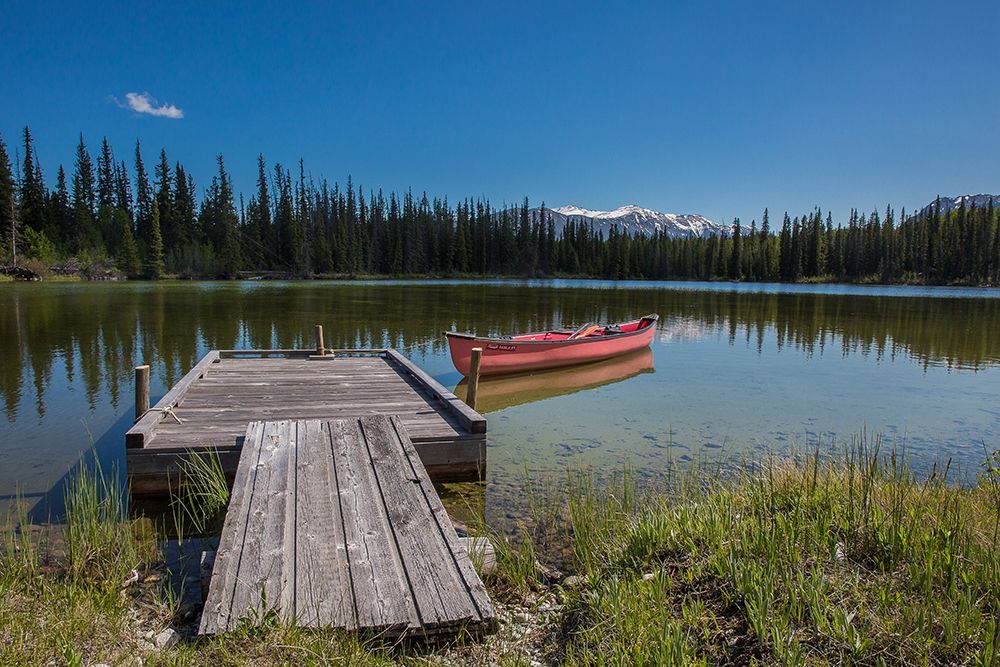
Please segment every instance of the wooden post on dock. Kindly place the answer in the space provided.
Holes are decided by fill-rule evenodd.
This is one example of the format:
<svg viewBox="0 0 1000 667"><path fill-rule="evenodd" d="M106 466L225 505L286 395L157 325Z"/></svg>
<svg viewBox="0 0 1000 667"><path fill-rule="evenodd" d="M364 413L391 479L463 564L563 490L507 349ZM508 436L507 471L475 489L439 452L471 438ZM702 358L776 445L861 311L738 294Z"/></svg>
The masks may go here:
<svg viewBox="0 0 1000 667"><path fill-rule="evenodd" d="M137 422L149 411L150 403L150 365L140 365L135 368L135 421Z"/></svg>
<svg viewBox="0 0 1000 667"><path fill-rule="evenodd" d="M323 325L317 324L315 328L316 354L321 356L325 354L326 352L323 333Z"/></svg>
<svg viewBox="0 0 1000 667"><path fill-rule="evenodd" d="M471 349L471 362L470 373L468 379L468 386L466 403L474 410L476 409L477 396L480 372L480 368L482 352L482 348L477 347Z"/></svg>

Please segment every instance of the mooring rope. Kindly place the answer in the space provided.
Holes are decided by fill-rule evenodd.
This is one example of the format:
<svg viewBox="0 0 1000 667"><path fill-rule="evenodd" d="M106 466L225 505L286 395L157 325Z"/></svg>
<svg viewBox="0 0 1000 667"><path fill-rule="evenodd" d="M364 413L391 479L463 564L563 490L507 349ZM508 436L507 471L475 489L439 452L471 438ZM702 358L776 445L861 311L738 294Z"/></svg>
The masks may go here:
<svg viewBox="0 0 1000 667"><path fill-rule="evenodd" d="M152 407L147 410L142 416L143 417L150 412L157 411L162 412L165 418L168 416L173 418L178 424L183 424L183 420L173 411L173 406L161 408L159 407Z"/></svg>

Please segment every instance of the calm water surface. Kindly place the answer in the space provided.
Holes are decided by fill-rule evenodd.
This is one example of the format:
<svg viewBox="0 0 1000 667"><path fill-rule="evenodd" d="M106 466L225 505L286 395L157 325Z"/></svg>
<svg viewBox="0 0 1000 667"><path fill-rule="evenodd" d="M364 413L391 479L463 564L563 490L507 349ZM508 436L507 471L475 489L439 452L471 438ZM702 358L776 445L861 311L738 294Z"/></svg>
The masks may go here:
<svg viewBox="0 0 1000 667"><path fill-rule="evenodd" d="M488 518L503 515L515 505L526 475L560 474L569 464L619 470L627 461L642 475L654 478L670 459L739 457L845 439L864 428L883 433L905 447L918 469L949 459L974 476L985 449L1000 448L1000 292L969 289L549 281L437 282L0 284L0 495L9 500L17 491L35 504L35 515L58 514L61 480L93 444L105 465L123 462L123 434L131 424L133 366L150 362L154 402L210 348L311 347L313 324L324 323L328 337L337 347L396 346L443 383L463 393L440 333L453 328L494 335L597 321L617 321L656 311L662 318L650 352L571 371L484 382L480 406L489 418L489 482L473 503L485 502Z"/></svg>

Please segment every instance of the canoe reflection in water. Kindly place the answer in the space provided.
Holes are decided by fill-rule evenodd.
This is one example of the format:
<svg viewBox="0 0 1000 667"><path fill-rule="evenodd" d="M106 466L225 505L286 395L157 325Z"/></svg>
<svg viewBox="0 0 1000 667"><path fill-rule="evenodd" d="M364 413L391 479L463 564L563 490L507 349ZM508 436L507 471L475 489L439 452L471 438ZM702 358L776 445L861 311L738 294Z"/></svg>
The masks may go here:
<svg viewBox="0 0 1000 667"><path fill-rule="evenodd" d="M596 388L625 380L641 374L655 372L653 364L653 352L648 346L615 358L574 367L513 375L483 377L479 383L476 409L481 413L488 413L528 403ZM463 400L467 397L468 379L462 379L455 388L453 393Z"/></svg>

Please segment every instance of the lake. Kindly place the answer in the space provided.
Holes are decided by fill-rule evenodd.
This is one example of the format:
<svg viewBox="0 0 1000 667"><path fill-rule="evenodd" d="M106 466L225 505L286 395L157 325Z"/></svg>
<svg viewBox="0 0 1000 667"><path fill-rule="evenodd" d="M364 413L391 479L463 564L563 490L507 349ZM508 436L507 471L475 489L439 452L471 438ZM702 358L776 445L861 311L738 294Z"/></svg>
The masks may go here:
<svg viewBox="0 0 1000 667"><path fill-rule="evenodd" d="M627 464L643 477L656 478L671 460L741 460L778 450L839 447L860 430L879 432L905 450L918 471L950 459L966 480L975 475L985 451L1000 447L1000 290L946 288L560 281L474 281L7 283L0 285L0 492L8 502L18 492L35 505L35 519L60 513L61 479L93 445L107 469L124 462L123 437L133 416L133 366L151 363L154 402L210 349L312 347L314 323L324 324L328 340L338 347L396 346L450 389L463 393L441 332L451 329L504 334L597 321L619 321L654 312L662 316L651 351L579 369L511 379L483 381L479 405L489 419L488 484L476 491L490 518L510 513L522 497L525 478L561 474L570 465L617 471Z"/></svg>

